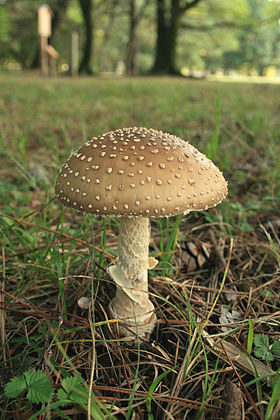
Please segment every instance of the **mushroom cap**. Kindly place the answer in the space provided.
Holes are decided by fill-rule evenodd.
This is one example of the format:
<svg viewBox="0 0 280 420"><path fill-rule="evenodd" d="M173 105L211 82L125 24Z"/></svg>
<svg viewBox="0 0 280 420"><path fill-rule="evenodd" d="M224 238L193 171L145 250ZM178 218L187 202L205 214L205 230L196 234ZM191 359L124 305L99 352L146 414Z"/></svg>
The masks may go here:
<svg viewBox="0 0 280 420"><path fill-rule="evenodd" d="M104 215L157 217L171 216L196 210L205 210L220 203L227 194L227 183L219 169L204 155L187 142L174 135L151 129L133 127L115 130L89 140L69 157L58 175L55 190L57 198L64 205L88 213Z"/></svg>

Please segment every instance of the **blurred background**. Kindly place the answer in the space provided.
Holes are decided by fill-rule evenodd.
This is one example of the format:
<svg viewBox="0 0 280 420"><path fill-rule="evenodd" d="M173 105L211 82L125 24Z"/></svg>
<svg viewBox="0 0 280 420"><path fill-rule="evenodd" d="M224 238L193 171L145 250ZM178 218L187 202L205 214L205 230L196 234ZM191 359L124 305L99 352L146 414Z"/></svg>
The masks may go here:
<svg viewBox="0 0 280 420"><path fill-rule="evenodd" d="M55 49L48 52L54 56L57 73L68 75L71 70L71 47L73 52L73 41L78 46L76 55L77 71L81 74L117 74L122 75L157 74L168 75L181 74L185 76L201 78L213 75L220 77L234 77L263 76L280 79L280 0L237 0L231 1L216 0L48 0L51 16L51 33L46 42ZM0 0L0 70L6 72L38 69L40 60L38 26L38 9L44 2L40 0Z"/></svg>

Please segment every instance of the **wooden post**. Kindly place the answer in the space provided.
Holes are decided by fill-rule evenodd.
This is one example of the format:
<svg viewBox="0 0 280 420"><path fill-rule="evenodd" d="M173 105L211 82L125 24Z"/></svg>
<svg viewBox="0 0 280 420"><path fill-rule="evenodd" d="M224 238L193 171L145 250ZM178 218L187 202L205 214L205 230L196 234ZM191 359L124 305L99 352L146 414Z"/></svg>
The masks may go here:
<svg viewBox="0 0 280 420"><path fill-rule="evenodd" d="M40 70L41 76L48 76L48 56L46 50L48 43L48 38L46 37L40 36Z"/></svg>
<svg viewBox="0 0 280 420"><path fill-rule="evenodd" d="M57 61L59 58L59 53L55 50L56 49L49 44L46 47L46 51L49 61L49 75L52 76L56 76L57 74Z"/></svg>
<svg viewBox="0 0 280 420"><path fill-rule="evenodd" d="M52 11L48 5L44 4L44 5L40 6L38 10L38 33L40 37L40 67L42 76L48 76L48 58L46 48L48 44L48 38L51 34L51 27Z"/></svg>
<svg viewBox="0 0 280 420"><path fill-rule="evenodd" d="M77 31L73 31L71 34L71 76L73 77L77 77L78 75L78 63L79 43L79 36Z"/></svg>

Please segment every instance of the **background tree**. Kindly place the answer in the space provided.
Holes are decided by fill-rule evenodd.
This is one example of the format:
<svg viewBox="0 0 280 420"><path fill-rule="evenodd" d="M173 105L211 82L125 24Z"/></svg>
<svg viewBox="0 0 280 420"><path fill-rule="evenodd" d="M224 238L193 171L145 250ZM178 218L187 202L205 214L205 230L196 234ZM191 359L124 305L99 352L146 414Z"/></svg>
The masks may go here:
<svg viewBox="0 0 280 420"><path fill-rule="evenodd" d="M82 57L79 68L80 73L92 74L91 60L92 56L93 42L93 33L92 10L92 0L79 0L80 5L84 21L84 25L85 37L83 47L83 52Z"/></svg>
<svg viewBox="0 0 280 420"><path fill-rule="evenodd" d="M189 10L197 5L201 0L186 1L182 2L179 0L168 0L168 5L166 4L166 0L157 0L157 37L155 61L153 68L153 73L168 74L178 74L178 70L176 66L176 51L178 31L181 17Z"/></svg>
<svg viewBox="0 0 280 420"><path fill-rule="evenodd" d="M115 23L118 19L118 15L119 11L118 7L120 3L120 0L108 0L106 3L102 2L95 9L95 21L99 22L102 26L102 29L99 24L99 26L95 33L95 37L97 37L97 46L96 44L97 57L95 57L97 62L96 66L98 73L104 72L113 71L110 53L112 49L112 39L115 35L116 29Z"/></svg>
<svg viewBox="0 0 280 420"><path fill-rule="evenodd" d="M277 6L277 2L262 0L255 1L251 0L246 0L249 11L251 24L248 28L242 29L237 33L238 48L234 51L230 50L223 53L224 67L227 71L234 69L235 70L241 69L249 74L253 71L257 72L260 76L264 75L267 67L272 66L279 66L280 62L279 52L280 50L280 27L279 23L280 11L279 6Z"/></svg>
<svg viewBox="0 0 280 420"><path fill-rule="evenodd" d="M32 4L29 2L21 2L18 0L10 0L8 3L0 7L1 30L4 36L1 36L1 56L2 60L9 60L19 65L23 69L30 67L35 52L37 48L38 41L38 37L33 37L35 32L37 36L37 20L36 22L37 11L40 4L40 0L35 0Z"/></svg>
<svg viewBox="0 0 280 420"><path fill-rule="evenodd" d="M125 59L126 73L128 75L135 75L137 70L136 58L137 52L137 43L139 22L141 18L143 18L144 11L150 0L143 2L139 10L137 10L137 0L129 0L129 34L128 38L126 55Z"/></svg>
<svg viewBox="0 0 280 420"><path fill-rule="evenodd" d="M136 52L137 32L136 34L137 29L138 19L136 7L136 0L129 0L129 19L130 23L129 28L129 40L127 44L127 50L125 63L126 65L126 74L130 75L134 75L136 71Z"/></svg>
<svg viewBox="0 0 280 420"><path fill-rule="evenodd" d="M223 0L207 0L207 2L200 2L198 6L190 10L188 14L183 17L178 35L176 58L178 67L182 69L187 68L191 71L197 70L215 72L219 69L223 69L223 54L229 51L237 51L239 47L238 35L245 27L248 32L253 23L250 16L250 12L246 0L235 0L235 2L228 3Z"/></svg>
<svg viewBox="0 0 280 420"><path fill-rule="evenodd" d="M68 8L70 4L71 0L58 0L53 6L52 12L53 10L52 29L52 33L50 39L50 44L52 44L56 37L59 31L59 29L65 18L67 11Z"/></svg>

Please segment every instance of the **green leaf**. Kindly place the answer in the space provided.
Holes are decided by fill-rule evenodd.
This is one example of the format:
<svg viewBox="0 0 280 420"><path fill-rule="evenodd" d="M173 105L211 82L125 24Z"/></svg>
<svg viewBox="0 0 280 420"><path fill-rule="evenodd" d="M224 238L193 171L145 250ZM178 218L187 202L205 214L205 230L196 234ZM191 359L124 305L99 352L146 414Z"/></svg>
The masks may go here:
<svg viewBox="0 0 280 420"><path fill-rule="evenodd" d="M67 401L61 400L62 401L57 401L49 404L45 406L30 417L28 420L38 420L39 415L40 415L47 412L47 411L51 412L51 410L56 410L56 409L61 407L67 405L67 403L71 403L71 401Z"/></svg>
<svg viewBox="0 0 280 420"><path fill-rule="evenodd" d="M77 377L72 376L66 378L62 380L62 386L67 395L67 398L78 404L87 404L88 398L88 392ZM65 394L63 398L64 400L65 398Z"/></svg>
<svg viewBox="0 0 280 420"><path fill-rule="evenodd" d="M56 395L57 395L58 400L62 402L62 406L64 406L68 405L72 403L68 398L68 396L66 392L62 389L60 389L58 390Z"/></svg>
<svg viewBox="0 0 280 420"><path fill-rule="evenodd" d="M30 371L26 371L24 374L27 384L28 388L28 392L27 397L32 403L39 403L50 402L52 396L53 390L52 385L45 373L41 371L32 370Z"/></svg>
<svg viewBox="0 0 280 420"><path fill-rule="evenodd" d="M265 361L273 361L274 359L274 358L271 352L264 347L256 347L254 351L254 353L256 357L261 359Z"/></svg>
<svg viewBox="0 0 280 420"><path fill-rule="evenodd" d="M275 374L275 379L273 385L273 390L272 395L269 402L265 416L265 420L269 420L272 419L273 411L275 405L279 402L280 396L280 378L279 374L280 369L278 369L276 376Z"/></svg>
<svg viewBox="0 0 280 420"><path fill-rule="evenodd" d="M151 410L152 407L151 402L152 404L152 399L153 393L160 382L166 375L175 369L175 367L169 369L158 376L154 382L151 385L148 391L146 399L146 405L148 413L148 420L154 420L154 417Z"/></svg>
<svg viewBox="0 0 280 420"><path fill-rule="evenodd" d="M265 361L273 361L274 357L271 352L269 348L269 337L263 334L256 334L254 338L254 343L256 347L255 348L254 353L256 357L261 359Z"/></svg>
<svg viewBox="0 0 280 420"><path fill-rule="evenodd" d="M249 319L248 324L249 328L247 344L247 350L248 354L251 354L252 350L252 349L254 334L252 322L250 316Z"/></svg>
<svg viewBox="0 0 280 420"><path fill-rule="evenodd" d="M70 400L85 409L87 408L88 400L88 389L84 386L79 378L71 376L66 378L62 380L62 386L66 394L63 393L63 391L58 393L58 397L64 399ZM90 407L91 416L96 420L105 420L105 417L97 404L98 402L92 393L92 399ZM109 416L109 419L115 417Z"/></svg>
<svg viewBox="0 0 280 420"><path fill-rule="evenodd" d="M271 347L271 349L272 353L280 356L280 341L274 341Z"/></svg>
<svg viewBox="0 0 280 420"><path fill-rule="evenodd" d="M9 381L5 388L5 396L8 398L16 398L25 390L27 386L26 381L24 375L20 375L13 378Z"/></svg>
<svg viewBox="0 0 280 420"><path fill-rule="evenodd" d="M263 334L256 334L254 338L254 343L256 347L267 348L265 349L269 350L269 340L268 336L267 336Z"/></svg>

